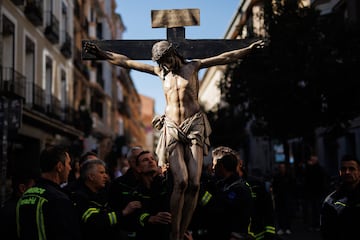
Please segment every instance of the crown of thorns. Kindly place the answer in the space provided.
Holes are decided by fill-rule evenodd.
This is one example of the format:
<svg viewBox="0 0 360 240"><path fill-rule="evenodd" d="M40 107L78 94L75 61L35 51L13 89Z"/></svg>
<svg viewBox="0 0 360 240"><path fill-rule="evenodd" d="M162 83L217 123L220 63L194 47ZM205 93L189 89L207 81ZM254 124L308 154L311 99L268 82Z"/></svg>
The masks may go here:
<svg viewBox="0 0 360 240"><path fill-rule="evenodd" d="M169 41L162 41L155 43L152 49L152 59L153 61L157 61L161 59L164 56L171 50L174 49L173 46L173 44L168 42Z"/></svg>

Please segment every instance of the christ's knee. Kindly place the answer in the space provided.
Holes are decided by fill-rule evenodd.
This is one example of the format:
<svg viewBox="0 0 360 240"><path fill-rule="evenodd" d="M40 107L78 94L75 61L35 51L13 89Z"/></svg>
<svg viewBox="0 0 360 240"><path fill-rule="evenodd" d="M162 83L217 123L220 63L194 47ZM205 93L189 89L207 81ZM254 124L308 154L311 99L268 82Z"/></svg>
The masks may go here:
<svg viewBox="0 0 360 240"><path fill-rule="evenodd" d="M175 183L174 186L173 191L179 192L180 193L184 193L188 186L188 185L187 181L180 181L179 183Z"/></svg>
<svg viewBox="0 0 360 240"><path fill-rule="evenodd" d="M190 183L188 186L187 191L191 194L195 195L199 192L200 186L200 184L196 183Z"/></svg>

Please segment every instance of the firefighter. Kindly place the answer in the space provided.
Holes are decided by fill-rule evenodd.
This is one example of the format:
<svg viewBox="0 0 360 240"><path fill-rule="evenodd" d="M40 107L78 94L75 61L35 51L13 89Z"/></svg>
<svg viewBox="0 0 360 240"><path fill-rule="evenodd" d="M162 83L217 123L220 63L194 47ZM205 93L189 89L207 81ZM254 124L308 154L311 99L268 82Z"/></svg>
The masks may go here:
<svg viewBox="0 0 360 240"><path fill-rule="evenodd" d="M41 177L37 180L35 185L27 190L22 196L17 203L17 214L16 218L17 224L17 232L19 239L55 239L62 240L81 239L80 230L77 220L76 211L70 198L62 190L60 185L67 182L71 167L70 163L71 159L66 149L60 146L49 146L42 151L39 159L41 171Z"/></svg>
<svg viewBox="0 0 360 240"><path fill-rule="evenodd" d="M125 208L120 211L115 211L108 207L107 199L104 199L102 190L105 189L109 177L106 171L106 165L104 161L98 159L94 160L88 160L83 163L80 170L80 174L83 184L79 185L78 189L72 193L71 197L74 202L79 213L82 234L84 238L89 240L94 239L127 239L127 236L122 235L122 225L126 220L126 216L132 213L136 209L141 207L141 203L137 201L129 202Z"/></svg>

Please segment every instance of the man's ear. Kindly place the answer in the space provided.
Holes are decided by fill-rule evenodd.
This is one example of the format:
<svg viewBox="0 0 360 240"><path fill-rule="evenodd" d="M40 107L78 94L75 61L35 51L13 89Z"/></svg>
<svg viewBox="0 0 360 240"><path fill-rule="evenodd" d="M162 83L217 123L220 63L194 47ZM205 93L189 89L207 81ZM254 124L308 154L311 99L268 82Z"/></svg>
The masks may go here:
<svg viewBox="0 0 360 240"><path fill-rule="evenodd" d="M19 193L23 194L27 189L26 185L24 183L20 183L18 186L18 189Z"/></svg>
<svg viewBox="0 0 360 240"><path fill-rule="evenodd" d="M88 180L93 181L94 177L94 174L93 173L89 173L87 176L87 178Z"/></svg>
<svg viewBox="0 0 360 240"><path fill-rule="evenodd" d="M62 172L64 168L64 164L60 161L56 164L56 171L58 172Z"/></svg>

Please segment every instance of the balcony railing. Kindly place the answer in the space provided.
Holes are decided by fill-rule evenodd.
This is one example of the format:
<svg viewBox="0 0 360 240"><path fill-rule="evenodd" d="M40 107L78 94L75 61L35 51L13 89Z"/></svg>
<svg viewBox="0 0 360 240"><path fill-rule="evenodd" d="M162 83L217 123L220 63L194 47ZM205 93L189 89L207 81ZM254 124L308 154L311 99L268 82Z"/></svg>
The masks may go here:
<svg viewBox="0 0 360 240"><path fill-rule="evenodd" d="M26 77L12 68L10 67L5 67L7 68L0 67L1 71L0 86L1 93L2 92L6 94L13 94L20 97L25 98L26 82Z"/></svg>
<svg viewBox="0 0 360 240"><path fill-rule="evenodd" d="M34 84L34 109L44 112L45 110L45 91L41 87L36 84Z"/></svg>
<svg viewBox="0 0 360 240"><path fill-rule="evenodd" d="M75 116L75 112L74 108L73 108L68 105L67 104L63 110L63 115L61 120L66 123L69 124L74 125Z"/></svg>
<svg viewBox="0 0 360 240"><path fill-rule="evenodd" d="M39 26L42 25L43 21L43 0L27 0L26 6L25 7L24 12L27 17L35 26Z"/></svg>
<svg viewBox="0 0 360 240"><path fill-rule="evenodd" d="M72 39L67 31L63 31L62 36L61 34L62 39L61 43L62 43L61 47L61 51L63 55L67 58L71 58L72 54Z"/></svg>
<svg viewBox="0 0 360 240"><path fill-rule="evenodd" d="M24 0L12 0L12 2L17 6L19 6L22 5L20 6L24 5Z"/></svg>
<svg viewBox="0 0 360 240"><path fill-rule="evenodd" d="M81 9L79 4L78 1L74 1L74 16L80 19L80 9Z"/></svg>
<svg viewBox="0 0 360 240"><path fill-rule="evenodd" d="M86 17L84 17L82 25L83 28L86 33L89 34L89 22Z"/></svg>
<svg viewBox="0 0 360 240"><path fill-rule="evenodd" d="M57 119L60 119L62 111L61 110L60 104L60 100L56 97L52 95L50 97L50 104L47 105L47 115Z"/></svg>
<svg viewBox="0 0 360 240"><path fill-rule="evenodd" d="M59 42L59 21L51 11L47 11L46 13L45 11L45 29L44 33L47 38L51 43L56 44Z"/></svg>

